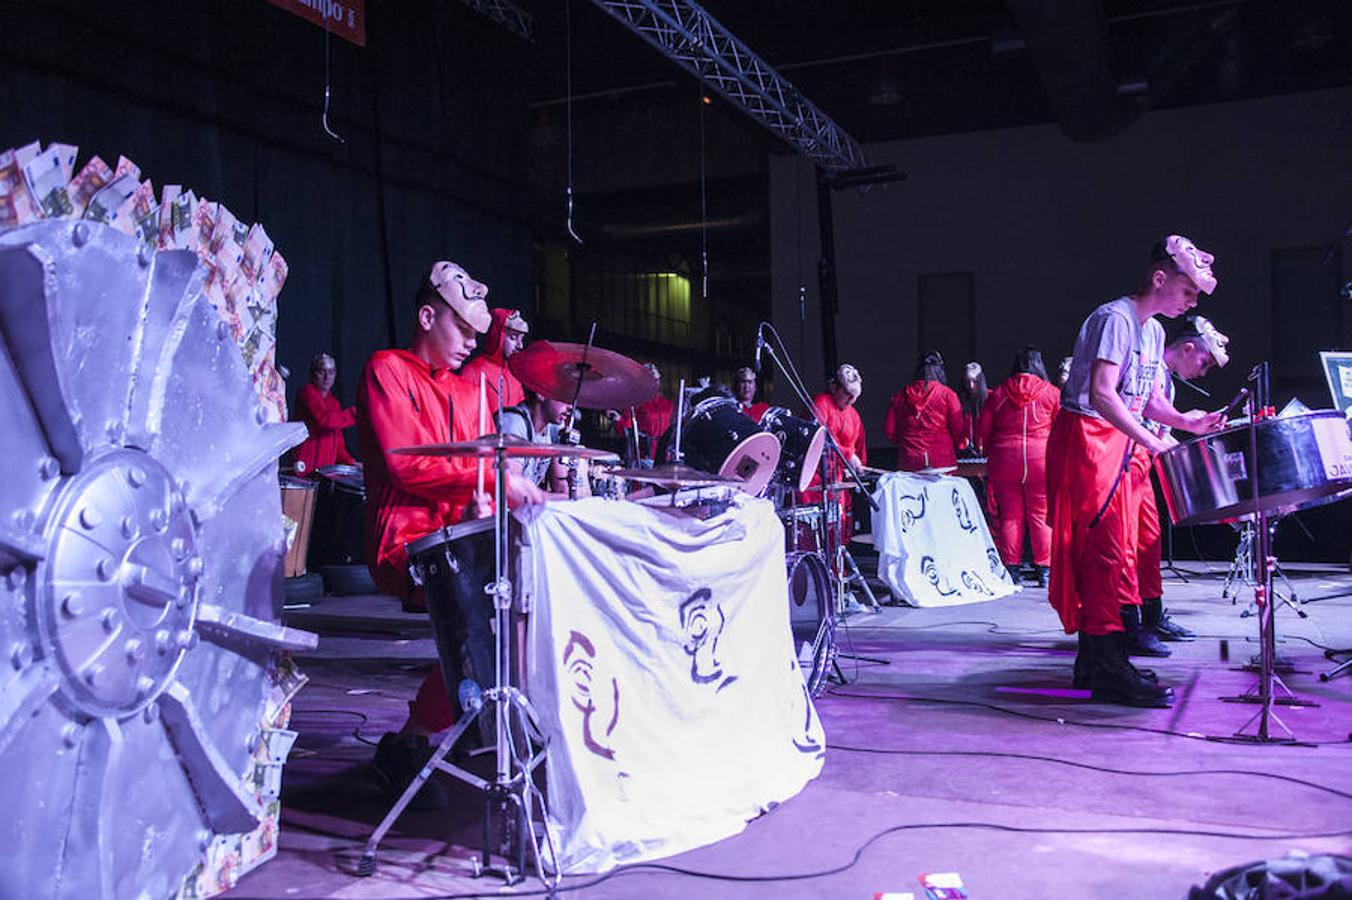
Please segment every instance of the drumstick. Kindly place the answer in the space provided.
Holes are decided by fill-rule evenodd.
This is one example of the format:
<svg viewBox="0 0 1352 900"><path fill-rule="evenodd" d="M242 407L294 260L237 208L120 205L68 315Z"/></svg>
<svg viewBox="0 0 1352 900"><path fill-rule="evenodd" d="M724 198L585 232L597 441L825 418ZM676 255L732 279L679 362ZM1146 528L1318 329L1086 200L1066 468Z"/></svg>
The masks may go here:
<svg viewBox="0 0 1352 900"><path fill-rule="evenodd" d="M486 382L485 375L481 370L480 374L479 395L478 426L479 436L483 436L487 431L486 420L487 413ZM481 457L477 461L477 493L482 496L485 486L485 458Z"/></svg>

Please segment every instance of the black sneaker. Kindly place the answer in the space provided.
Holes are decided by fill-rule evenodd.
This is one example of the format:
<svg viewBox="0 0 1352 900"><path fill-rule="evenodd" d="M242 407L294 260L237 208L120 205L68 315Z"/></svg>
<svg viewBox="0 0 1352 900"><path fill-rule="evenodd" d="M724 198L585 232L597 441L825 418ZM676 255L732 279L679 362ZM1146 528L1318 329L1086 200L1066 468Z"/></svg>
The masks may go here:
<svg viewBox="0 0 1352 900"><path fill-rule="evenodd" d="M371 763L371 773L392 798L397 799L425 766L434 752L426 736L418 735L401 735L386 732L381 738ZM409 808L421 811L434 811L444 809L450 801L444 787L430 777L410 801Z"/></svg>
<svg viewBox="0 0 1352 900"><path fill-rule="evenodd" d="M1162 615L1159 621L1154 627L1154 631L1161 640L1173 642L1188 642L1196 639L1196 633L1177 623L1167 613Z"/></svg>

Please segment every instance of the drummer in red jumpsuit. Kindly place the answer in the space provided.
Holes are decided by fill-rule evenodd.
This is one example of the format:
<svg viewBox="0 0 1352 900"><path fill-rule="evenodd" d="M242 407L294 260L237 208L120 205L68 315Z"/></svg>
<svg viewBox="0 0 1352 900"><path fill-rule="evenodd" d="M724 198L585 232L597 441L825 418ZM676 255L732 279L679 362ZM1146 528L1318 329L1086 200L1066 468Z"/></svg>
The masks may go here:
<svg viewBox="0 0 1352 900"><path fill-rule="evenodd" d="M322 467L338 464L354 465L356 461L347 450L342 432L356 423L354 407L344 408L332 392L336 378L336 362L330 354L322 352L313 357L310 368L310 382L301 388L296 399L294 418L304 423L310 433L306 439L294 452L294 465L299 474L311 473Z"/></svg>
<svg viewBox="0 0 1352 900"><path fill-rule="evenodd" d="M612 422L615 429L622 435L630 434L636 421L640 438L640 457L650 461L655 459L658 440L672 424L673 403L660 393L637 407L627 411L607 410L606 414ZM660 382L660 372L656 364L646 363L645 367L651 374L654 380Z"/></svg>
<svg viewBox="0 0 1352 900"><path fill-rule="evenodd" d="M413 598L405 544L469 516L490 514L492 505L486 496L476 494L477 461L464 457L413 456L390 453L398 447L475 439L479 434L479 387L455 375L474 347L477 334L488 329L491 320L484 299L488 289L453 262L436 262L416 295L416 329L410 348L377 351L367 363L358 389L357 420L361 451L366 462L366 524L368 568L381 592L408 600ZM432 753L426 737L451 726L456 714L439 666L422 684L401 732L382 736L371 768L391 793L401 793ZM480 610L484 597L457 598L465 614L466 644L474 678L484 685L492 682L491 658L486 670L482 652L492 610ZM505 486L509 505L541 501L543 495L536 486L518 477ZM433 781L418 795L424 807L446 802ZM484 490L492 491L492 470Z"/></svg>
<svg viewBox="0 0 1352 900"><path fill-rule="evenodd" d="M492 321L484 340L481 353L473 357L460 369L459 376L477 389L482 375L488 392L490 412L496 414L498 410L518 405L524 401L524 389L508 368L507 359L523 347L529 327L517 309L497 308L490 311ZM499 383L502 387L502 396L499 403Z"/></svg>
<svg viewBox="0 0 1352 900"><path fill-rule="evenodd" d="M1076 659L1075 684L1089 688L1095 701L1154 707L1171 706L1174 693L1131 665L1127 655L1124 618L1140 613L1136 566L1141 485L1129 466L1134 455L1159 454L1170 445L1143 426L1143 418L1194 432L1210 431L1220 423L1221 414L1202 411L1177 412L1160 387L1164 333L1155 316L1178 317L1196 305L1199 291L1210 294L1217 284L1211 269L1212 258L1183 237L1172 234L1153 248L1143 284L1133 293L1098 307L1084 322L1077 337L1071 370L1048 443L1047 470L1049 511L1053 528L1049 596L1067 634L1080 634L1080 651Z"/></svg>
<svg viewBox="0 0 1352 900"><path fill-rule="evenodd" d="M979 442L988 455L986 491L994 542L1003 562L1018 584L1025 532L1029 535L1038 586L1045 586L1050 557L1051 529L1047 522L1046 466L1046 443L1060 403L1060 391L1048 381L1040 350L1026 345L1015 354L1010 377L991 392L981 412L978 429Z"/></svg>
<svg viewBox="0 0 1352 900"><path fill-rule="evenodd" d="M827 383L827 389L814 397L813 404L816 415L835 440L848 463L857 471L867 463L866 435L861 419L854 406L862 392L862 379L857 369L851 364L841 364ZM841 526L840 541L847 544L852 534L852 524L850 515L851 495L847 490L838 494ZM826 471L831 482L841 482L848 478L834 452L828 449L823 452L822 459L826 461ZM820 503L820 474L801 497L804 503Z"/></svg>
<svg viewBox="0 0 1352 900"><path fill-rule="evenodd" d="M956 393L947 386L942 357L936 350L923 355L917 366L912 383L891 397L884 424L884 432L888 439L898 446L898 470L907 471L957 466L956 450L963 440L964 427L961 403Z"/></svg>
<svg viewBox="0 0 1352 900"><path fill-rule="evenodd" d="M754 421L759 422L761 417L770 407L769 403L755 400L757 391L756 374L751 367L742 367L736 371L733 382L733 393L743 413Z"/></svg>
<svg viewBox="0 0 1352 900"><path fill-rule="evenodd" d="M1190 641L1196 638L1195 633L1174 621L1164 610L1163 600L1161 523L1148 458L1133 457L1134 475L1142 484L1139 518L1138 591L1141 601L1139 627L1127 629L1128 653L1161 657L1172 655L1162 641ZM1228 347L1229 339L1204 317L1189 317L1186 325L1166 346L1163 353L1164 366L1163 387L1170 402L1175 398L1172 376L1190 382L1205 375L1212 367L1224 367L1229 361ZM1168 429L1157 426L1154 430L1163 438L1168 439ZM1135 625L1135 619L1128 610L1125 620Z"/></svg>

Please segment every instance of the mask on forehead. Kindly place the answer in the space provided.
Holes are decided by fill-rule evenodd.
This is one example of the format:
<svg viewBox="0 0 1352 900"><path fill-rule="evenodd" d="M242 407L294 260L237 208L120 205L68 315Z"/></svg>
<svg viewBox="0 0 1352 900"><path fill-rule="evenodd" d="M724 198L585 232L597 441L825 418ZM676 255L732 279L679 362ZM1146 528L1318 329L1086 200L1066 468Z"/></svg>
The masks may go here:
<svg viewBox="0 0 1352 900"><path fill-rule="evenodd" d="M1201 292L1211 296L1217 286L1217 280L1211 268L1214 259L1213 255L1201 250L1188 238L1177 234L1168 236L1165 243L1165 250L1183 274L1191 278Z"/></svg>
<svg viewBox="0 0 1352 900"><path fill-rule="evenodd" d="M1229 338L1218 330L1209 320L1198 315L1193 321L1201 343L1211 355L1218 367L1223 367L1229 362L1228 348Z"/></svg>

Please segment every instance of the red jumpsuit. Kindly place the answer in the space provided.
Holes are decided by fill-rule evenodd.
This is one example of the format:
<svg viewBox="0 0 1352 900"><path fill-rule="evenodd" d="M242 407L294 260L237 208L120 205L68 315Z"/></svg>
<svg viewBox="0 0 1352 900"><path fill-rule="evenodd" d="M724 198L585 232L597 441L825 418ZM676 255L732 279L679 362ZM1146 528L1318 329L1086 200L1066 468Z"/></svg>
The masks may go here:
<svg viewBox="0 0 1352 900"><path fill-rule="evenodd" d="M741 405L743 413L753 420L759 423L761 416L770 408L771 404L763 401L758 401L745 405Z"/></svg>
<svg viewBox="0 0 1352 900"><path fill-rule="evenodd" d="M979 415L975 415L964 410L962 414L963 423L962 438L958 446L959 452L970 449L979 454L985 455L985 446L980 433L980 424Z"/></svg>
<svg viewBox="0 0 1352 900"><path fill-rule="evenodd" d="M524 390L520 382L510 371L502 351L503 335L506 320L518 311L510 309L496 308L491 311L492 323L485 336L481 352L466 362L459 372L459 376L477 392L481 374L486 384L490 411L496 413L499 409L518 405L524 401ZM502 384L501 408L497 397L500 377Z"/></svg>
<svg viewBox="0 0 1352 900"><path fill-rule="evenodd" d="M839 445L847 461L853 454L861 465L867 465L866 437L862 420L853 405L840 410L829 392L822 392L814 397L814 408L817 415ZM852 523L850 513L852 495L848 491L837 494L841 520L841 542L848 542L852 535ZM823 453L829 479L834 482L843 480L847 477L841 469L838 457L828 448ZM812 486L821 486L819 473L801 498L804 503L820 502L820 490L813 490Z"/></svg>
<svg viewBox="0 0 1352 900"><path fill-rule="evenodd" d="M898 470L913 471L931 467L956 466L956 448L963 439L964 429L961 402L953 390L936 381L915 381L891 397L883 428L888 439L898 446Z"/></svg>
<svg viewBox="0 0 1352 900"><path fill-rule="evenodd" d="M626 409L614 426L623 434L627 434L632 428L636 417L640 434L648 438L646 457L655 460L658 440L670 426L673 413L673 406L670 400L659 394L635 409L633 417Z"/></svg>
<svg viewBox="0 0 1352 900"><path fill-rule="evenodd" d="M307 383L297 394L294 417L308 426L309 436L293 453L295 463L304 465L304 472L312 472L321 467L337 464L352 464L356 462L347 450L342 434L343 430L356 424L355 408L343 409L337 398L331 393L325 393L312 383Z"/></svg>
<svg viewBox="0 0 1352 900"><path fill-rule="evenodd" d="M1051 530L1047 522L1046 451L1048 437L1060 403L1060 392L1046 380L1031 374L1019 374L1010 378L990 393L983 407L978 427L979 445L985 448L988 459L986 484L988 509L993 525L993 538L1002 561L1010 567L1021 564L1025 527L1029 536L1034 563L1041 566L1050 565Z"/></svg>
<svg viewBox="0 0 1352 900"><path fill-rule="evenodd" d="M1049 600L1057 611L1067 634L1081 631L1092 636L1123 630L1120 606L1140 603L1136 573L1140 493L1139 478L1124 469L1134 468L1126 458L1130 438L1107 421L1062 409L1054 421L1047 447L1047 487L1052 538ZM1135 446L1132 456L1149 456L1142 448Z"/></svg>
<svg viewBox="0 0 1352 900"><path fill-rule="evenodd" d="M396 455L388 451L410 445L470 440L479 435L477 382L473 385L446 369L433 370L428 363L406 350L376 351L366 365L358 388L357 411L359 446L366 465L366 557L374 582L383 593L403 598L411 593L404 545L446 525L460 521L477 485L477 465L474 459ZM440 666L425 680L410 708L411 715L431 732L440 731L453 723L454 715ZM493 471L486 471L485 491L492 491Z"/></svg>

